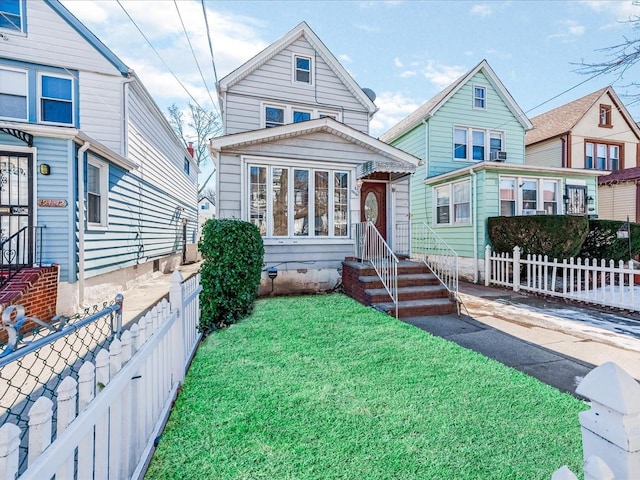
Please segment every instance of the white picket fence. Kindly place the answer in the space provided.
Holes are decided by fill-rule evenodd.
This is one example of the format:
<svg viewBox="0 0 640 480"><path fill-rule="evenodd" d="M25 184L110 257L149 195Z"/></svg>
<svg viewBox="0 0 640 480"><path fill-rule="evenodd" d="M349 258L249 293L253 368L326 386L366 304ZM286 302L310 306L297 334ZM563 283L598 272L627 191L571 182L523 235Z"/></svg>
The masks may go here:
<svg viewBox="0 0 640 480"><path fill-rule="evenodd" d="M142 479L153 452L155 440L161 432L189 364L201 337L198 332L200 280L198 274L185 282L178 271L172 274L169 302L165 298L128 330L123 332L120 340L114 340L108 351L103 349L97 353L95 364L86 361L81 368L78 381L71 377L65 378L56 392L57 418L53 419L53 401L45 397L39 398L29 410L28 445L28 467L18 478L20 430L15 424L5 424L0 429L0 479L37 480L55 478L56 480L79 479ZM56 432L52 442L54 421Z"/></svg>
<svg viewBox="0 0 640 480"><path fill-rule="evenodd" d="M524 290L584 302L636 311L640 311L640 288L634 285L635 278L640 278L640 270L633 261L619 262L591 259L572 258L560 260L550 259L545 255L527 255L525 259L520 256L520 247L515 247L512 256L505 253L500 254L494 253L488 245L485 250L485 286L491 284L509 287L516 291Z"/></svg>
<svg viewBox="0 0 640 480"><path fill-rule="evenodd" d="M613 362L606 362L588 373L577 387L576 393L588 399L591 409L579 413L583 445L583 471L585 480L634 480L640 478L640 384L629 374ZM552 474L551 480L577 480L576 476L566 465Z"/></svg>

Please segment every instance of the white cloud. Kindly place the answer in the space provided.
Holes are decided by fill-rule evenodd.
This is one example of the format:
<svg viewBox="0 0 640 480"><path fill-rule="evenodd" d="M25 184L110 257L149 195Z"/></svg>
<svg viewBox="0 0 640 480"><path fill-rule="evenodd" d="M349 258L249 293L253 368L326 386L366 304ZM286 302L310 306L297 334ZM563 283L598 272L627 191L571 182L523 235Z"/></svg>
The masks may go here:
<svg viewBox="0 0 640 480"><path fill-rule="evenodd" d="M490 16L493 12L492 8L490 5L486 4L476 4L471 7L470 12L473 15L477 15L483 17Z"/></svg>
<svg viewBox="0 0 640 480"><path fill-rule="evenodd" d="M377 137L386 131L408 115L417 109L420 105L410 98L400 93L394 92L383 92L378 95L375 103L379 107L378 111L370 122L370 131L372 136Z"/></svg>
<svg viewBox="0 0 640 480"><path fill-rule="evenodd" d="M394 60L394 65L399 68L403 67L403 63L402 62L399 58L400 57L395 57Z"/></svg>
<svg viewBox="0 0 640 480"><path fill-rule="evenodd" d="M350 55L344 54L342 54L338 57L341 62L350 63L352 62L352 59L348 56Z"/></svg>
<svg viewBox="0 0 640 480"><path fill-rule="evenodd" d="M415 76L419 73L417 71L413 70L407 70L400 73L400 78L410 78Z"/></svg>
<svg viewBox="0 0 640 480"><path fill-rule="evenodd" d="M443 65L432 60L431 59L421 71L425 78L431 82L440 89L445 88L464 73L468 70L466 67L455 65Z"/></svg>
<svg viewBox="0 0 640 480"><path fill-rule="evenodd" d="M355 26L355 27L360 30L364 31L368 33L379 33L381 28L370 25L364 24L359 24Z"/></svg>
<svg viewBox="0 0 640 480"><path fill-rule="evenodd" d="M586 30L585 26L574 20L564 20L559 22L561 31L555 34L549 35L546 39L553 39L558 38L563 39L566 41L571 41L575 40L575 37L578 37L584 34Z"/></svg>

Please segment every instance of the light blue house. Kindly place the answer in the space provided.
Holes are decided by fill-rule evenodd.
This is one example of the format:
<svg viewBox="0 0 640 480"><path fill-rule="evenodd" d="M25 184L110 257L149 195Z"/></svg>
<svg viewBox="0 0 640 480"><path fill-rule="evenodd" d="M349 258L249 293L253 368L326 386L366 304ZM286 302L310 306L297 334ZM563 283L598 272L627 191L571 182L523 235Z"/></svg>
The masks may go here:
<svg viewBox="0 0 640 480"><path fill-rule="evenodd" d="M168 270L180 262L187 243L194 241L197 227L197 166L137 76L56 0L32 1L2 0L0 6L0 219L2 240L14 239L3 244L3 269L14 263L59 265L58 312L70 312L82 305L90 305L110 299L125 286L159 270ZM16 257L18 244L23 245L21 258Z"/></svg>
<svg viewBox="0 0 640 480"><path fill-rule="evenodd" d="M483 270L484 249L489 241L486 226L488 217L545 214L562 214L566 213L567 185L581 185L587 190L587 196L597 196L597 172L584 170L525 165L525 132L534 127L486 61L484 60L381 136L381 140L416 156L422 160L411 180L411 225L427 224L455 250L460 258L460 276L477 281Z"/></svg>

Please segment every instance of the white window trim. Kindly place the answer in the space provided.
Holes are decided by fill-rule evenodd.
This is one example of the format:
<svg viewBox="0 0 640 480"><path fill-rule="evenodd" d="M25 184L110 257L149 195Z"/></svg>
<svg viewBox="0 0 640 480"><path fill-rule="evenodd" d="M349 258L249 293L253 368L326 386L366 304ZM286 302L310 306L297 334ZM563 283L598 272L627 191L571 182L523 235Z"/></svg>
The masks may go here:
<svg viewBox="0 0 640 480"><path fill-rule="evenodd" d="M451 144L452 150L452 160L456 162L469 162L478 163L484 161L488 161L490 158L491 144L490 146L491 134L497 134L501 135L502 143L502 151L506 151L506 132L499 130L468 126L460 125L454 125L452 132L452 140ZM467 134L466 138L467 140L466 158L455 158L455 132L457 129L466 130ZM485 139L484 146L484 150L485 158L482 160L473 159L473 131L483 131Z"/></svg>
<svg viewBox="0 0 640 480"><path fill-rule="evenodd" d="M298 53L292 52L291 63L292 67L291 76L292 85L293 84L300 86L305 86L309 87L314 85L315 69L315 63L313 57L306 55ZM296 73L297 69L296 64L296 57L304 58L309 60L310 68L309 76L310 74L309 82L301 82L296 80Z"/></svg>
<svg viewBox="0 0 640 480"><path fill-rule="evenodd" d="M27 69L17 68L1 65L0 70L13 71L13 72L24 73L25 83L26 110L26 118L10 117L0 116L0 119L3 119L15 121L29 121L29 108L30 104L29 91L29 74Z"/></svg>
<svg viewBox="0 0 640 480"><path fill-rule="evenodd" d="M475 110L487 110L488 105L488 101L487 97L488 89L485 85L479 84L475 84L473 85L472 96L472 108ZM476 88L480 88L484 90L484 107L477 107L476 104Z"/></svg>
<svg viewBox="0 0 640 480"><path fill-rule="evenodd" d="M348 182L352 182L355 177L355 170L344 165L332 162L323 163L321 167L314 161L297 161L287 158L279 158L275 159L256 156L242 156L241 185L241 215L243 220L250 222L249 179L250 180L250 167L267 167L267 218L271 219L273 206L272 201L273 168L283 168L309 170L310 185L308 209L310 213L315 209L315 196L311 190L311 180L315 171L328 171L332 174L337 173L346 173L348 177ZM346 236L334 236L333 231L334 221L333 217L334 213L333 208L329 211L329 224L331 228L328 236L272 236L272 230L273 226L270 219L267 228L267 235L262 237L265 245L299 244L337 244L352 243L348 227ZM354 200L349 189L347 208L347 227L350 225ZM289 182L288 198L293 198L293 182ZM333 182L329 181L329 197L333 199ZM293 219L290 214L288 231L293 232Z"/></svg>
<svg viewBox="0 0 640 480"><path fill-rule="evenodd" d="M293 123L293 111L308 112L311 114L311 120L320 118L320 115L334 116L337 121L341 122L341 112L324 109L313 108L308 106L301 106L293 104L282 104L275 102L262 101L261 104L261 111L260 128L266 128L266 108L269 107L283 109L284 111L284 125L291 124Z"/></svg>
<svg viewBox="0 0 640 480"><path fill-rule="evenodd" d="M537 187L536 212L540 211L544 211L544 182L555 182L557 186L556 193L556 215L561 215L564 211L563 195L564 187L562 179L557 177L540 177L524 176L500 175L498 179L498 214L501 214L500 209L500 184L501 180L515 180L515 203L516 207L514 216L520 216L525 215L522 205L523 201L522 194L523 181L536 181ZM535 214L531 212L527 214Z"/></svg>
<svg viewBox="0 0 640 480"><path fill-rule="evenodd" d="M55 125L74 126L76 122L76 117L75 78L71 75L67 75L42 71L37 72L37 115L38 123L48 125ZM42 96L42 76L66 79L71 81L71 111L72 117L70 123L51 122L42 120L42 108L41 104Z"/></svg>
<svg viewBox="0 0 640 480"><path fill-rule="evenodd" d="M20 9L20 21L21 25L19 30L8 28L0 27L0 32L4 34L10 34L22 36L26 36L26 20L24 8L24 4L23 0L18 0L18 4Z"/></svg>
<svg viewBox="0 0 640 480"><path fill-rule="evenodd" d="M473 199L471 189L471 180L467 178L465 179L438 185L433 187L433 197L432 201L433 205L433 225L437 227L460 227L473 225L474 221L473 216ZM455 205L453 196L454 194L454 187L452 186L467 183L469 190L469 205L470 207L469 222L456 222L454 216L455 216L454 207ZM449 191L449 223L438 223L437 206L437 196L436 191L442 187L447 187Z"/></svg>
<svg viewBox="0 0 640 480"><path fill-rule="evenodd" d="M88 196L89 192L87 187L85 187L85 197L87 230L108 230L108 220L109 214L108 210L109 178L109 164L92 155L88 155L86 163L98 168L100 177L99 177L101 196L100 200L101 218L101 223L89 222L88 201Z"/></svg>

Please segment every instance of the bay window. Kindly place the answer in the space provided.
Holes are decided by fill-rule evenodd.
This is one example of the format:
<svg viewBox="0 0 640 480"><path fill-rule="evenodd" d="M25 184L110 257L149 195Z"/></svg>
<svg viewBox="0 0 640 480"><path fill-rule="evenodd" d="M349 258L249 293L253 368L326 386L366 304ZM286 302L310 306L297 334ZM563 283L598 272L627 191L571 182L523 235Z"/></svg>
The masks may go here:
<svg viewBox="0 0 640 480"><path fill-rule="evenodd" d="M249 165L248 212L249 221L258 227L263 237L313 238L344 237L348 236L348 194L348 173L327 169L300 168L287 166Z"/></svg>

